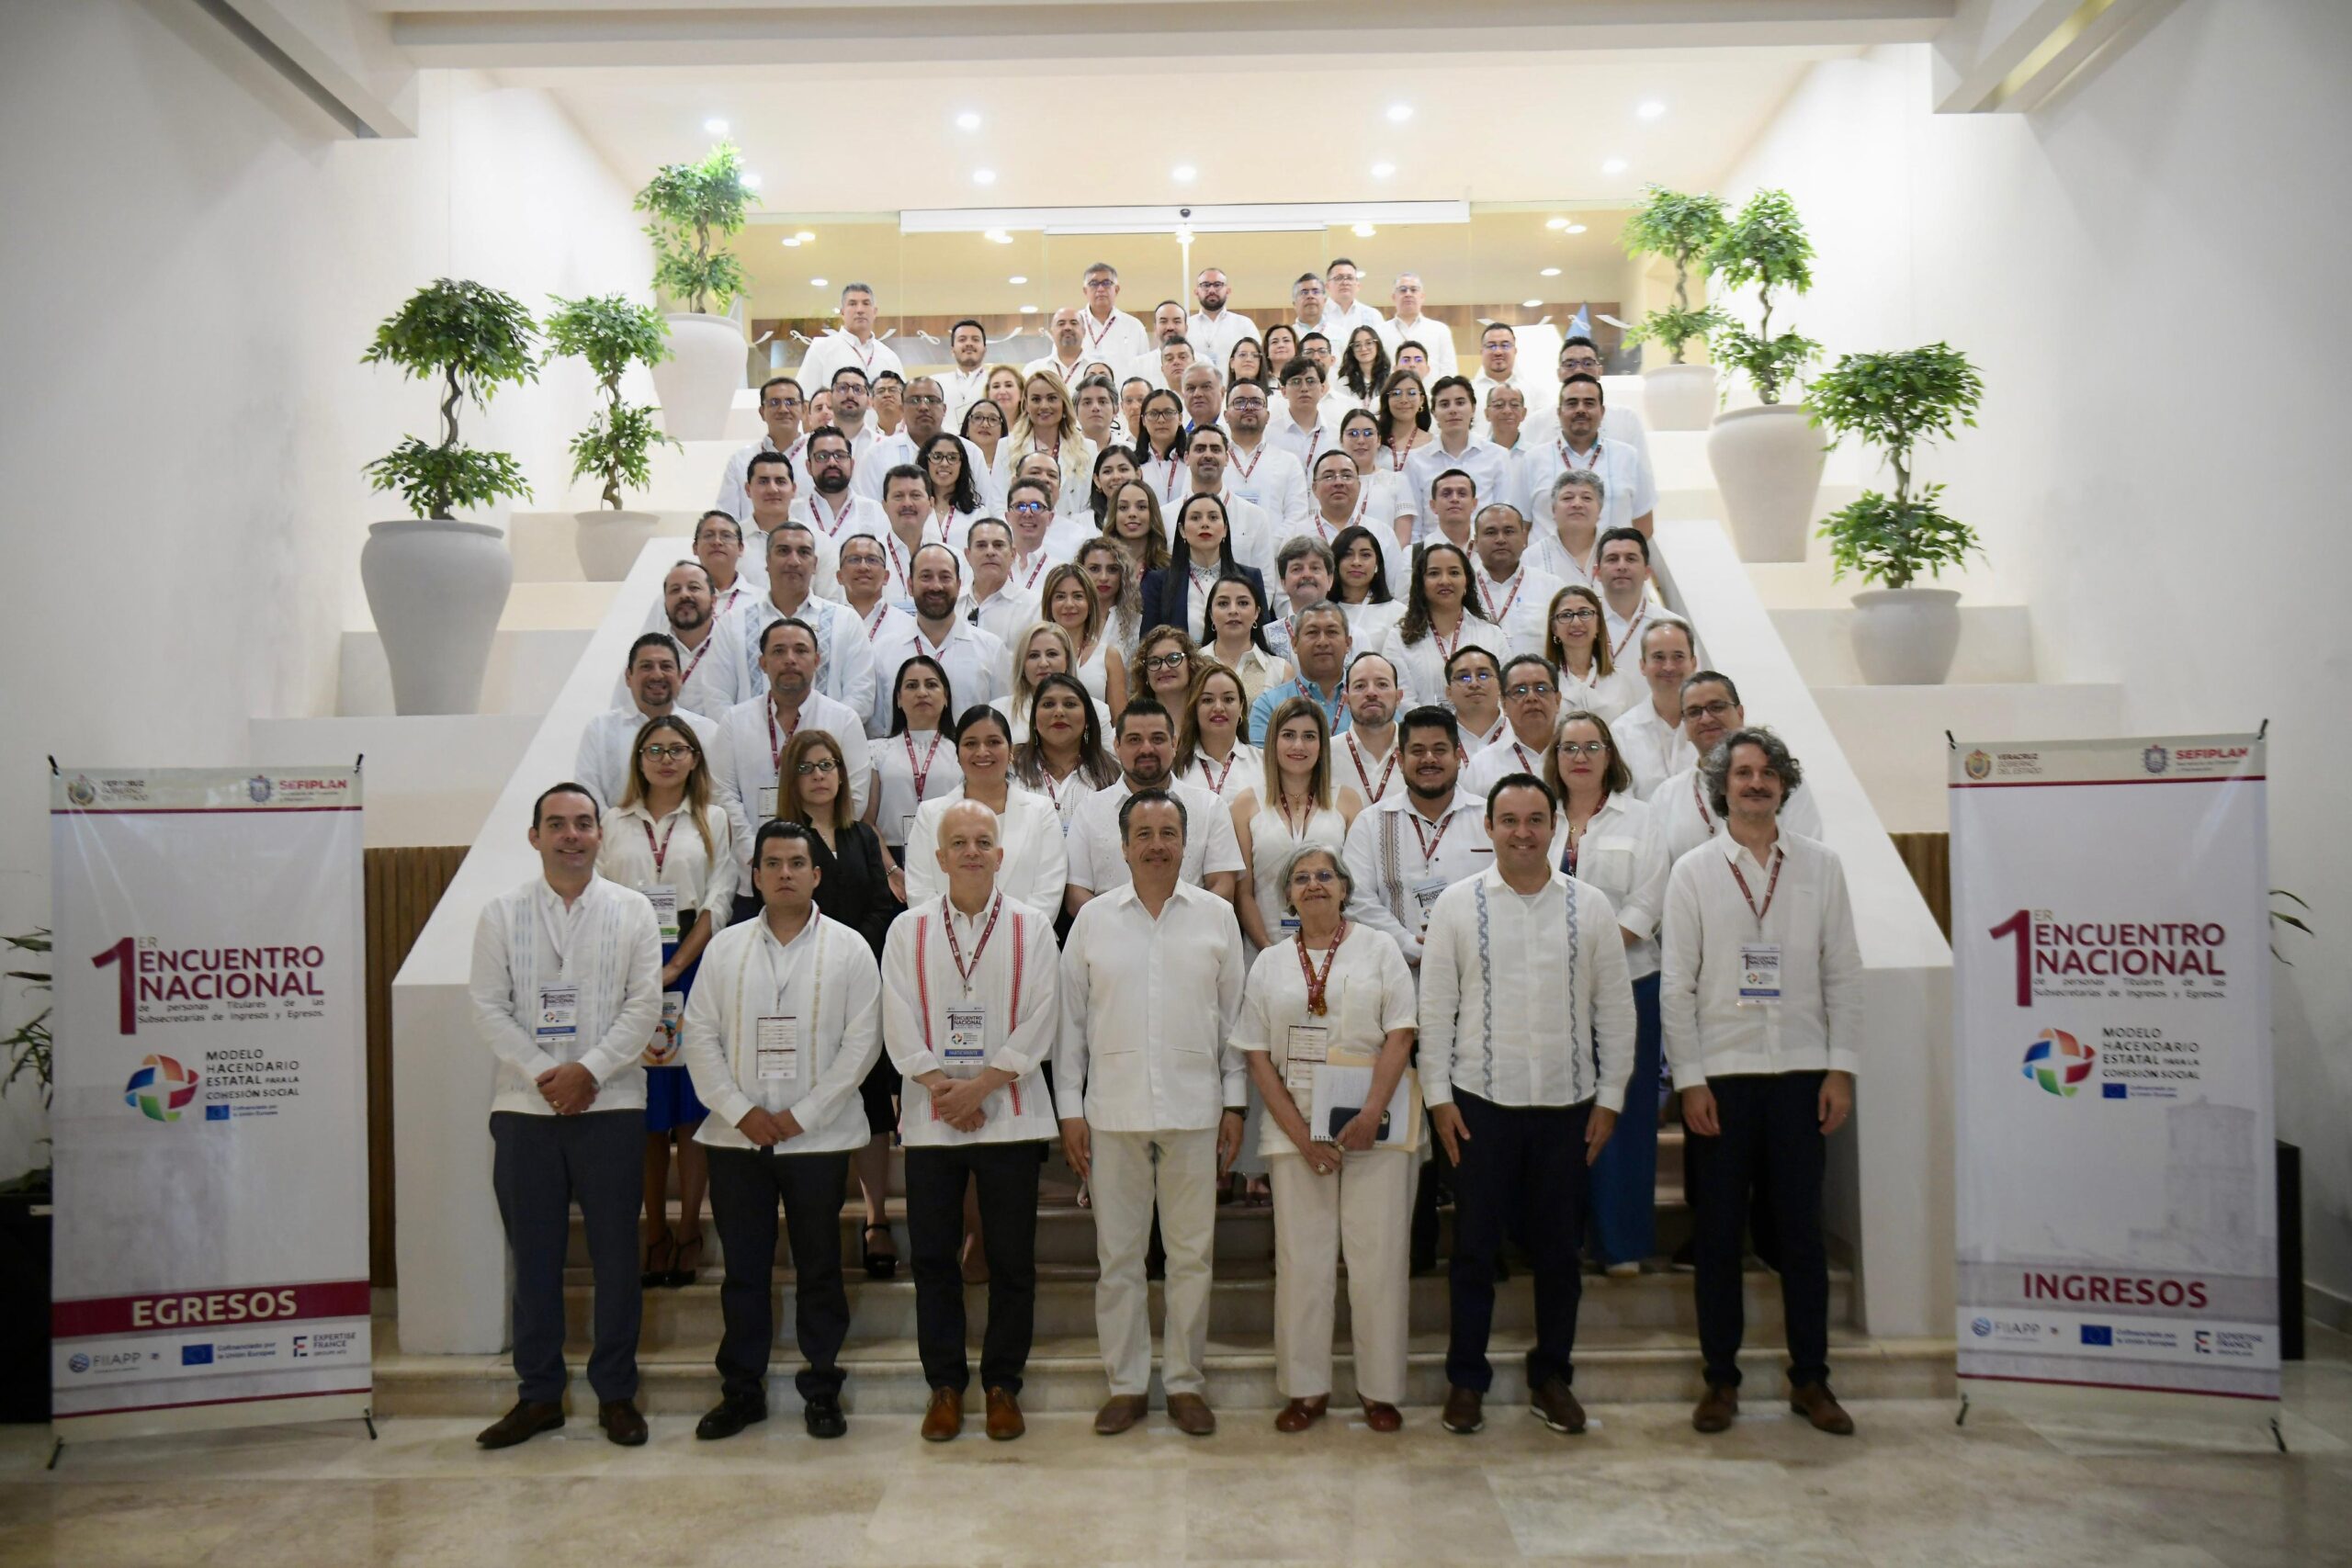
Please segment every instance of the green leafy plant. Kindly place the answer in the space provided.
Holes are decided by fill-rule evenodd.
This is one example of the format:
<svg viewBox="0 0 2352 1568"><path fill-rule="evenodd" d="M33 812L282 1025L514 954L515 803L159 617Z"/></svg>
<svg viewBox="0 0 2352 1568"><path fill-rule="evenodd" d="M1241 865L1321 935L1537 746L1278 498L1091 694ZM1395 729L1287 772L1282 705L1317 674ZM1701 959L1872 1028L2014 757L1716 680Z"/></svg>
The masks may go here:
<svg viewBox="0 0 2352 1568"><path fill-rule="evenodd" d="M1907 588L1923 569L1932 577L1980 549L1973 528L1942 513L1938 505L1943 486L1930 484L1911 491L1915 448L1925 440L1951 438L1958 426L1973 426L1983 393L1983 379L1965 355L1941 342L1908 351L1847 355L1813 384L1805 401L1814 425L1859 439L1880 451L1895 476L1893 496L1871 491L1825 520L1817 535L1830 541L1838 578L1850 570L1891 589Z"/></svg>
<svg viewBox="0 0 2352 1568"><path fill-rule="evenodd" d="M519 465L506 453L469 449L458 441L458 408L462 400L485 408L501 384L536 381L540 365L534 348L537 335L530 313L513 297L476 283L441 278L413 294L399 311L380 323L362 363L392 363L414 379L441 381L441 442L433 446L411 434L389 455L365 466L375 491L399 491L416 517L447 519L458 510L531 494Z"/></svg>
<svg viewBox="0 0 2352 1568"><path fill-rule="evenodd" d="M2297 915L2288 911L2273 908L2268 911L2270 920L2275 924L2287 926L2301 931L2307 937L2316 936L2310 925ZM2279 888L2269 890L2272 896L2285 897L2308 912L2311 908L2307 901L2290 890ZM2274 942L2269 946L2273 955L2281 964L2292 966L2291 961L2285 958Z"/></svg>
<svg viewBox="0 0 2352 1568"><path fill-rule="evenodd" d="M53 1008L44 1004L38 1014L0 1039L7 1053L7 1072L0 1081L0 1094L7 1093L28 1074L39 1091L44 1111L51 1105L53 1091L53 1042L50 1022ZM31 1168L0 1185L0 1192L42 1198L50 1190L51 1178L47 1164ZM45 928L26 934L0 937L0 941L16 953L47 955L52 952L51 932ZM7 970L6 978L27 982L26 991L48 991L52 987L51 971Z"/></svg>
<svg viewBox="0 0 2352 1568"><path fill-rule="evenodd" d="M731 142L721 141L700 162L663 165L633 200L634 209L653 215L645 231L656 248L655 286L673 299L685 301L693 312L725 312L734 297L748 288L747 274L740 259L717 245L742 230L752 197L743 181L740 152Z"/></svg>
<svg viewBox="0 0 2352 1568"><path fill-rule="evenodd" d="M1714 306L1692 307L1689 290L1694 273L1702 281L1712 273L1710 254L1725 228L1725 202L1713 193L1681 194L1654 184L1647 186L1646 199L1625 224L1622 240L1629 254L1653 254L1672 261L1676 277L1673 307L1651 310L1627 337L1633 343L1657 342L1668 347L1673 364L1683 364L1688 342L1705 338L1733 323Z"/></svg>
<svg viewBox="0 0 2352 1568"><path fill-rule="evenodd" d="M1707 254L1713 273L1729 288L1757 285L1760 319L1754 331L1736 320L1716 330L1709 341L1713 355L1746 372L1762 404L1775 405L1800 368L1820 354L1820 344L1792 332L1772 333L1773 291L1778 288L1801 296L1809 291L1814 252L1793 203L1785 191L1767 190L1757 193L1725 226Z"/></svg>
<svg viewBox="0 0 2352 1568"><path fill-rule="evenodd" d="M624 484L642 491L650 481L650 449L657 440L677 447L680 444L657 428L655 407L625 402L619 380L632 364L652 365L669 356L668 326L656 310L617 294L571 300L552 297L556 309L545 323L552 353L585 358L595 377L604 402L587 428L574 437L569 448L575 463L571 477L601 476L603 505L620 509Z"/></svg>

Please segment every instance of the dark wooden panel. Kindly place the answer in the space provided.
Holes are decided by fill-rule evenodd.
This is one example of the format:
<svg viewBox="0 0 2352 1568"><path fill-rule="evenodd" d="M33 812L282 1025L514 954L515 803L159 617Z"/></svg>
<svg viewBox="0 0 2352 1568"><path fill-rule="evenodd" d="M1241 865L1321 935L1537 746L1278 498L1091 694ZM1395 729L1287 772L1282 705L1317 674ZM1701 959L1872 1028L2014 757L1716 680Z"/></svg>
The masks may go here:
<svg viewBox="0 0 2352 1568"><path fill-rule="evenodd" d="M1941 832L1890 833L1893 843L1911 873L1921 894L1948 942L1951 934L1951 868L1949 834Z"/></svg>
<svg viewBox="0 0 2352 1568"><path fill-rule="evenodd" d="M395 1285L391 982L466 854L464 846L382 848L365 851L368 1124L371 1282L380 1288Z"/></svg>

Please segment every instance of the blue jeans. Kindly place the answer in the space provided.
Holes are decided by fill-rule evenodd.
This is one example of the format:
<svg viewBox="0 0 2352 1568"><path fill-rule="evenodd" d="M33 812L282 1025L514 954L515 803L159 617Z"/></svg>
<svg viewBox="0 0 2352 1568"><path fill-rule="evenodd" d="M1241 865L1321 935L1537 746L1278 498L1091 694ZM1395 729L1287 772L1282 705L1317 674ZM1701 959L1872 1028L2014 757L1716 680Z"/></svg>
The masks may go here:
<svg viewBox="0 0 2352 1568"><path fill-rule="evenodd" d="M1658 974L1632 983L1638 1023L1633 1076L1612 1136L1589 1171L1591 1248L1602 1265L1641 1261L1654 1250L1661 1031Z"/></svg>

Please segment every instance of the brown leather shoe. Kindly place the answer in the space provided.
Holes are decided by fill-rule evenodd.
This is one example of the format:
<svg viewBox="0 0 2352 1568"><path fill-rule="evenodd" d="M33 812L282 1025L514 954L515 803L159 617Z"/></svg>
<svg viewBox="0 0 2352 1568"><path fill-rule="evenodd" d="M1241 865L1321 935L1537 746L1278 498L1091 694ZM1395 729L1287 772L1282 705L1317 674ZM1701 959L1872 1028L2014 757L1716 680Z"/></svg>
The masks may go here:
<svg viewBox="0 0 2352 1568"><path fill-rule="evenodd" d="M1113 1394L1102 1407L1094 1419L1093 1428L1098 1436L1114 1436L1130 1429L1144 1418L1148 1410L1148 1397L1142 1394L1131 1395Z"/></svg>
<svg viewBox="0 0 2352 1568"><path fill-rule="evenodd" d="M1276 1431L1290 1435L1302 1434L1327 1414L1329 1404L1329 1395L1308 1399L1292 1398L1273 1419Z"/></svg>
<svg viewBox="0 0 2352 1568"><path fill-rule="evenodd" d="M1794 1412L1805 1416L1815 1429L1835 1436L1851 1436L1856 1429L1852 1419L1838 1403L1825 1382L1804 1385L1792 1389L1791 1407Z"/></svg>
<svg viewBox="0 0 2352 1568"><path fill-rule="evenodd" d="M1020 1438L1025 1431L1025 1423L1014 1394L1007 1390L1000 1387L988 1389L986 1395L986 1434L991 1440L1005 1441Z"/></svg>
<svg viewBox="0 0 2352 1568"><path fill-rule="evenodd" d="M1367 1425L1375 1433L1388 1434L1397 1432L1402 1427L1401 1412L1395 1405L1382 1402L1363 1401L1363 1404Z"/></svg>
<svg viewBox="0 0 2352 1568"><path fill-rule="evenodd" d="M1214 1413L1201 1395L1193 1393L1177 1393L1167 1396L1166 1410L1172 1425L1187 1436L1204 1437L1216 1432L1216 1422Z"/></svg>
<svg viewBox="0 0 2352 1568"><path fill-rule="evenodd" d="M605 1401L599 1406L599 1424L611 1442L620 1446L642 1446L648 1439L648 1429L642 1416L630 1400Z"/></svg>
<svg viewBox="0 0 2352 1568"><path fill-rule="evenodd" d="M1702 1433L1715 1434L1728 1430L1738 1412L1738 1393L1736 1388L1728 1384L1710 1384L1694 1409L1692 1422L1694 1429Z"/></svg>
<svg viewBox="0 0 2352 1568"><path fill-rule="evenodd" d="M1578 1436L1586 1430L1587 1421L1586 1414L1566 1381L1556 1376L1547 1380L1531 1392L1531 1413L1555 1432Z"/></svg>
<svg viewBox="0 0 2352 1568"><path fill-rule="evenodd" d="M932 1391L928 1406L921 1427L921 1436L925 1441L941 1442L951 1440L959 1436L963 1424L963 1400L961 1390L945 1386L936 1386Z"/></svg>
<svg viewBox="0 0 2352 1568"><path fill-rule="evenodd" d="M1483 1392L1456 1385L1450 1387L1441 1416L1441 1424L1447 1432L1466 1436L1478 1431L1483 1427Z"/></svg>
<svg viewBox="0 0 2352 1568"><path fill-rule="evenodd" d="M484 1449L501 1449L516 1445L541 1432L561 1427L566 1420L560 1403L518 1401L508 1413L478 1435L476 1440Z"/></svg>

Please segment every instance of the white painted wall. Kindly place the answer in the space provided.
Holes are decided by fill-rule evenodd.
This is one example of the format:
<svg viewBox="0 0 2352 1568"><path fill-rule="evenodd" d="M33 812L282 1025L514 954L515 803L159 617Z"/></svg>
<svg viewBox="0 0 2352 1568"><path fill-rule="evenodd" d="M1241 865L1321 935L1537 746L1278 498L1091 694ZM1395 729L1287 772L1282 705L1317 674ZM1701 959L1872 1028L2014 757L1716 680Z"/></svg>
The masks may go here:
<svg viewBox="0 0 2352 1568"><path fill-rule="evenodd" d="M349 141L196 6L130 0L0 8L0 189L8 193L0 251L0 931L49 923L46 753L83 764L222 765L243 758L249 720L332 714L343 627L368 624L356 568L368 521L399 514L396 498L370 496L358 468L410 431L433 438L431 390L356 363L375 322L435 276L469 276L512 291L540 311L549 291L647 290L650 262L622 183L542 92L501 90L470 74L425 73L417 140ZM512 449L549 502L565 491L564 441L590 410L587 372L569 363L463 423L469 441ZM28 1164L35 1121L16 1094L0 1102L0 1175ZM9 985L0 1020L13 1026L27 1005Z"/></svg>
<svg viewBox="0 0 2352 1568"><path fill-rule="evenodd" d="M1766 185L1791 189L1820 250L1817 288L1789 316L1834 352L1949 341L1976 359L1991 389L1981 429L1926 462L1925 476L1950 481L1950 508L1984 534L1997 577L2030 604L2041 678L2122 682L2129 731L2222 731L2272 720L2273 879L2312 900L2320 942L2292 939L2275 989L2280 1134L2303 1145L2309 1279L2342 1298L2352 1290L2352 965L2343 962L2352 924L2352 842L2341 826L2352 739L2335 699L2352 670L2343 603L2352 564L2335 464L2352 331L2335 289L2352 238L2340 159L2352 140L2352 9L2327 0L2188 0L2031 115L1932 116L1928 50L1905 45L1817 66L1723 186L1736 197Z"/></svg>

